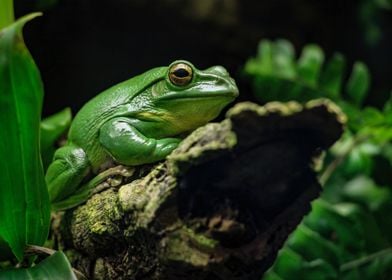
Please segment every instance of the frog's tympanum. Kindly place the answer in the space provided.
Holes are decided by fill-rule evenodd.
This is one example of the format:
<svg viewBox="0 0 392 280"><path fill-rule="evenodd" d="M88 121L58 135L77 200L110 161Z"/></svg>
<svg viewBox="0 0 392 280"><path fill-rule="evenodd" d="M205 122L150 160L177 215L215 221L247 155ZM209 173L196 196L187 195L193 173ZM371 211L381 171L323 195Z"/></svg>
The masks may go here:
<svg viewBox="0 0 392 280"><path fill-rule="evenodd" d="M118 84L101 93L87 103L75 117L69 132L67 144L57 150L54 156L54 160L49 167L46 176L51 201L55 209L70 207L82 202L74 198L72 202L67 203L68 199L78 193L87 176L99 172L104 164L109 161L128 166L133 166L156 162L163 159L176 148L181 140L179 136L205 124L216 117L225 106L234 100L239 93L234 81L223 67L215 66L202 71L197 69L190 63L186 61L175 61L170 66L155 68L140 75Z"/></svg>

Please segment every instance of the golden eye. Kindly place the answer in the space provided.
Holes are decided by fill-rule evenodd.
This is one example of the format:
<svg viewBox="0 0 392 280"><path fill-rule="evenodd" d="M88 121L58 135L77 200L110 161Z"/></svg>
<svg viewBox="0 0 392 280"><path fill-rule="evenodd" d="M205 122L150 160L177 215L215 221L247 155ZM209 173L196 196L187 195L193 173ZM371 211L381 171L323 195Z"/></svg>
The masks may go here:
<svg viewBox="0 0 392 280"><path fill-rule="evenodd" d="M193 74L193 70L192 69L188 64L182 63L178 63L173 65L172 65L169 70L169 78L171 82L175 85L180 86L184 86L189 84L192 79Z"/></svg>

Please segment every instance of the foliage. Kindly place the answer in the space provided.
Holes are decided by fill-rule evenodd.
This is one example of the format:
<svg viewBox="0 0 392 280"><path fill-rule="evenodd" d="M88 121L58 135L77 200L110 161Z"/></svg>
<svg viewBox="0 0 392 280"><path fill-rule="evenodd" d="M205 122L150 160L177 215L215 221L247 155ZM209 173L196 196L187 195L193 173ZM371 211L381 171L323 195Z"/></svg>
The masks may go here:
<svg viewBox="0 0 392 280"><path fill-rule="evenodd" d="M40 14L30 14L13 23L13 3L9 0L2 0L0 4L0 103L0 118L2 122L0 149L1 160L0 165L2 172L0 179L0 262L0 279L51 279L58 278L60 274L61 279L76 279L68 261L63 253L57 252L33 267L35 256L25 257L25 251L28 245L41 245L47 240L50 220L50 208L49 197L45 182L40 152L40 127L44 137L41 143L48 152L53 144L56 135L61 134L69 124L69 120L65 122L59 120L70 114L64 110L60 117L54 117L40 124L43 95L43 88L38 69L24 43L22 33L23 25ZM15 256L18 263L17 267L27 266L27 268L12 268L11 264L15 264Z"/></svg>
<svg viewBox="0 0 392 280"><path fill-rule="evenodd" d="M59 251L48 257L38 264L33 267L21 269L11 269L0 271L0 280L15 279L20 279L31 280L38 279L42 280L59 279L76 280L77 278L73 272L69 262L63 252Z"/></svg>
<svg viewBox="0 0 392 280"><path fill-rule="evenodd" d="M384 174L390 174L392 166L392 99L381 109L364 106L370 82L367 66L360 62L355 63L347 81L345 81L345 58L340 54L335 54L324 65L325 55L318 45L305 46L300 57L296 59L293 46L285 40L269 41L260 42L258 56L247 61L244 71L252 83L254 94L263 102L275 100L281 101L292 100L304 101L315 98L328 97L340 105L348 117L346 134L333 148L326 158L326 165L320 178L325 187L322 197L313 203L311 212L287 241L274 265L262 279L384 279L392 273L392 219L390 215L392 208L392 179Z"/></svg>
<svg viewBox="0 0 392 280"><path fill-rule="evenodd" d="M0 99L1 105L0 118L2 122L2 128L0 132L2 141L0 146L2 158L0 165L2 172L0 179L0 237L7 243L16 257L21 260L23 256L24 247L28 244L42 245L46 240L49 228L50 208L39 151L39 128L43 94L43 90L38 70L24 44L21 33L24 23L37 16L36 13L21 19L1 31L0 39Z"/></svg>
<svg viewBox="0 0 392 280"><path fill-rule="evenodd" d="M2 0L0 7L1 7L0 14L0 30L6 27L10 24L14 22L13 3L13 1L11 0Z"/></svg>

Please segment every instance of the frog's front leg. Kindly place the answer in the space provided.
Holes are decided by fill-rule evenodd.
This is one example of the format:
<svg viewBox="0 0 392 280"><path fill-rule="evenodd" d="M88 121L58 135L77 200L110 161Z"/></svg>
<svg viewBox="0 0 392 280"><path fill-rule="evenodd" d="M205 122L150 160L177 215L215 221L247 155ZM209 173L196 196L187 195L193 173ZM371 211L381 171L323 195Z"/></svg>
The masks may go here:
<svg viewBox="0 0 392 280"><path fill-rule="evenodd" d="M116 118L110 120L101 127L99 138L101 144L114 159L119 163L126 165L138 165L155 162L163 159L177 147L181 140L178 138L167 138L159 139L149 138L145 136L133 126L130 120L126 118Z"/></svg>
<svg viewBox="0 0 392 280"><path fill-rule="evenodd" d="M48 168L45 177L51 201L54 204L65 199L76 191L82 181L90 171L90 164L86 155L83 149L71 144L65 146L58 149L55 153L53 161Z"/></svg>

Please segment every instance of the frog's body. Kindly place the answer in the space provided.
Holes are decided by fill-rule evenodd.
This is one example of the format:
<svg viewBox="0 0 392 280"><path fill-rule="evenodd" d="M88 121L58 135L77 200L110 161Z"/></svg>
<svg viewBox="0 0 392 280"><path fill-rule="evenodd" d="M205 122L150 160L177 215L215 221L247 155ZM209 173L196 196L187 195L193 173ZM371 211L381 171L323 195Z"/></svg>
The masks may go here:
<svg viewBox="0 0 392 280"><path fill-rule="evenodd" d="M204 71L198 70L187 61L176 61L168 67L159 67L114 86L93 98L77 114L71 126L68 137L68 144L56 151L53 162L48 169L46 178L52 203L55 208L64 208L76 205L75 200L68 204L66 199L77 193L84 178L91 173L97 173L102 165L109 161L129 166L134 166L158 161L164 159L173 149L177 147L181 139L174 137L187 131L191 131L216 117L222 109L238 95L237 87L225 69L219 66L212 67Z"/></svg>

